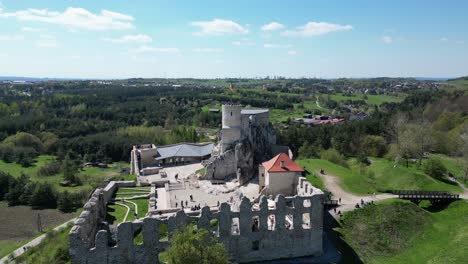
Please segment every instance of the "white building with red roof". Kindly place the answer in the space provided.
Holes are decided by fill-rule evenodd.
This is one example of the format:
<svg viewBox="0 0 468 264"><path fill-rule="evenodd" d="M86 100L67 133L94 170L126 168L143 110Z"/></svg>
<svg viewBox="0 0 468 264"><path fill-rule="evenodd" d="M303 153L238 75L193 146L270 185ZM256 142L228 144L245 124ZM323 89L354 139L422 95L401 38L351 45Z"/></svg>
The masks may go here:
<svg viewBox="0 0 468 264"><path fill-rule="evenodd" d="M301 176L304 171L301 167L292 160L286 153L281 153L276 156L270 160L262 163L259 167L259 183L260 193L262 190L264 194L272 195L283 194L284 196L288 196L295 195L295 191L297 186L299 177Z"/></svg>

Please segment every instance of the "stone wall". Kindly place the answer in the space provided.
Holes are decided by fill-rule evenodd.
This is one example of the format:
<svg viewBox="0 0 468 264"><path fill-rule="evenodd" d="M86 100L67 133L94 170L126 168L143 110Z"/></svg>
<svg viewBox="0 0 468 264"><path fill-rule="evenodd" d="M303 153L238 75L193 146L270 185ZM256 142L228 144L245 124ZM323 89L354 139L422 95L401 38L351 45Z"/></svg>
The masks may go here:
<svg viewBox="0 0 468 264"><path fill-rule="evenodd" d="M199 213L187 215L182 210L169 217L149 217L133 222L122 223L118 226L115 241L108 230L104 229L100 230L94 235L85 236L81 231L83 225L76 225L70 233L70 252L72 259L72 263L94 264L121 263L158 263L158 255L168 247L170 242L158 239L158 230L161 225L167 225L169 240L174 231L188 223L195 223L200 228L204 228L211 231L225 246L232 260L241 263L307 256L319 256L323 253L322 244L323 210L323 193L301 179L297 190L312 195L285 197L281 195L276 196L274 205L269 207L267 198L263 196L259 199L259 203L252 205L250 201L244 197L241 202L239 210L231 210L229 204L222 203L217 212L211 212L209 208L205 206ZM134 244L134 237L141 232L143 237L143 244ZM213 227L209 224L211 219L217 219L217 226ZM95 221L90 218L86 221Z"/></svg>
<svg viewBox="0 0 468 264"><path fill-rule="evenodd" d="M206 170L205 174L202 179L212 180L213 179L220 180L224 180L226 177L235 175L237 171L237 165L235 152L234 148L223 153L218 156L213 156L207 161L205 166Z"/></svg>

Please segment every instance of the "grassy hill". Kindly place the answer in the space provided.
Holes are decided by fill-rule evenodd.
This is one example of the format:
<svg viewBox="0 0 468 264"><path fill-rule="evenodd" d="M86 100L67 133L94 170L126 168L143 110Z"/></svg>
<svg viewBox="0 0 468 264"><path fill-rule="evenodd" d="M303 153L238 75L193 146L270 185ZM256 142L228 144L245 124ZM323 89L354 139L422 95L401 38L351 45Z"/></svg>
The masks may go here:
<svg viewBox="0 0 468 264"><path fill-rule="evenodd" d="M365 207L345 214L342 220L342 226L336 229L342 236L344 240L357 254L364 263L388 264L407 263L438 263L442 264L451 263L464 263L466 259L466 254L468 247L468 202L464 201L456 201L440 212L429 212L413 204L397 201ZM343 263L346 263L346 255Z"/></svg>
<svg viewBox="0 0 468 264"><path fill-rule="evenodd" d="M331 174L340 178L343 189L356 194L367 194L375 192L385 192L393 190L407 190L448 191L455 193L461 192L461 188L455 185L450 184L434 179L423 172L417 165L413 164L408 168L402 165L398 165L394 168L394 163L388 160L380 158L371 158L371 165L362 167L353 160L347 161L350 165L349 168L342 167L326 160L318 159L300 160L298 161L303 167L306 163L306 170L311 171L316 171L323 168L327 174Z"/></svg>

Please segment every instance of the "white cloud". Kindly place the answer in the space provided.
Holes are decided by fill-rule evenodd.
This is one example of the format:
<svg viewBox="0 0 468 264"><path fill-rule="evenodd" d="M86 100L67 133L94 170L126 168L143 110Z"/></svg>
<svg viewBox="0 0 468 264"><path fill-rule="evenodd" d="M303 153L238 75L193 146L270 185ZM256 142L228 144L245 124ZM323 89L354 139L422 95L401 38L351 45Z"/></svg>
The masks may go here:
<svg viewBox="0 0 468 264"><path fill-rule="evenodd" d="M381 39L382 42L386 44L389 44L393 42L394 41L392 37L388 36L382 36Z"/></svg>
<svg viewBox="0 0 468 264"><path fill-rule="evenodd" d="M104 38L101 40L114 43L148 43L152 42L152 38L150 36L142 34L137 34L139 35L126 35L119 38Z"/></svg>
<svg viewBox="0 0 468 264"><path fill-rule="evenodd" d="M39 32L43 30L44 29L32 27L23 27L22 26L21 31L26 32Z"/></svg>
<svg viewBox="0 0 468 264"><path fill-rule="evenodd" d="M255 46L255 43L247 40L242 40L240 41L233 41L232 44L238 46Z"/></svg>
<svg viewBox="0 0 468 264"><path fill-rule="evenodd" d="M194 52L205 53L220 53L224 52L224 49L220 48L197 48L193 49Z"/></svg>
<svg viewBox="0 0 468 264"><path fill-rule="evenodd" d="M35 42L35 44L37 47L46 48L54 48L59 46L61 44L56 40L55 36L46 34L42 34L41 36L40 34L40 39Z"/></svg>
<svg viewBox="0 0 468 264"><path fill-rule="evenodd" d="M46 23L61 25L73 30L77 29L96 30L96 31L103 30L120 30L129 29L135 27L132 23L133 17L129 15L114 12L106 10L101 10L100 14L94 14L83 8L68 7L65 11L61 12L54 11L50 11L47 9L31 9L21 10L14 12L4 12L0 10L0 18L14 18L20 21L26 21Z"/></svg>
<svg viewBox="0 0 468 264"><path fill-rule="evenodd" d="M279 44L274 44L269 43L262 45L266 48L290 48L293 46L290 44L283 45Z"/></svg>
<svg viewBox="0 0 468 264"><path fill-rule="evenodd" d="M211 21L197 21L189 23L192 26L199 27L200 31L193 33L196 35L212 35L235 34L247 34L249 31L237 23L233 21L229 20L215 19Z"/></svg>
<svg viewBox="0 0 468 264"><path fill-rule="evenodd" d="M445 43L449 41L449 39L445 37L443 37L439 39L440 42L444 42Z"/></svg>
<svg viewBox="0 0 468 264"><path fill-rule="evenodd" d="M455 44L459 44L460 45L465 44L465 41L461 40L457 40L459 41L455 41Z"/></svg>
<svg viewBox="0 0 468 264"><path fill-rule="evenodd" d="M135 53L153 52L168 53L178 53L180 49L176 48L167 48L155 47L144 45L134 49L130 50L130 52Z"/></svg>
<svg viewBox="0 0 468 264"><path fill-rule="evenodd" d="M285 27L284 25L277 22L273 22L266 24L261 27L261 30L264 31L273 31L283 29Z"/></svg>
<svg viewBox="0 0 468 264"><path fill-rule="evenodd" d="M351 30L354 28L350 25L345 25L335 24L324 22L309 22L303 26L297 27L297 29L295 30L290 30L282 32L281 35L286 36L300 36L304 37L321 35L337 31L346 31Z"/></svg>
<svg viewBox="0 0 468 264"><path fill-rule="evenodd" d="M290 55L296 55L297 53L297 51L293 50L289 50L287 53Z"/></svg>
<svg viewBox="0 0 468 264"><path fill-rule="evenodd" d="M24 38L24 36L20 35L0 35L0 41L16 41L23 40Z"/></svg>

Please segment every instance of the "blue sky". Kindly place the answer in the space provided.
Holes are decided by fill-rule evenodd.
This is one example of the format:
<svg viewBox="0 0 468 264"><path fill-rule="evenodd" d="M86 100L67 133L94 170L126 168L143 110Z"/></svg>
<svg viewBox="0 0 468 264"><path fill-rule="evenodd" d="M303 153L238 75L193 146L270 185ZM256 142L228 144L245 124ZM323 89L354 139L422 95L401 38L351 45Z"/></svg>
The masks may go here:
<svg viewBox="0 0 468 264"><path fill-rule="evenodd" d="M86 0L60 1L46 0L36 1L0 0L0 76L103 78L153 77L192 77L203 78L280 76L293 77L377 77L381 76L422 77L453 77L468 75L468 1L426 1L324 0L273 0L197 1L163 0L142 1L114 0L110 1Z"/></svg>

